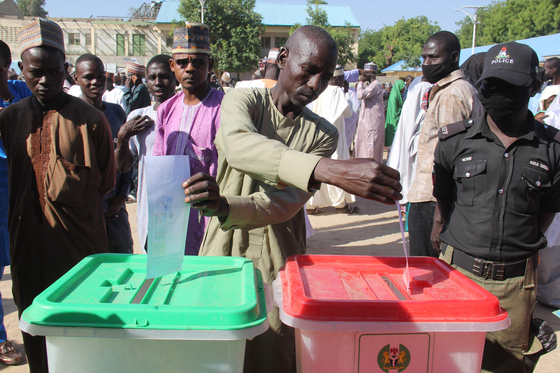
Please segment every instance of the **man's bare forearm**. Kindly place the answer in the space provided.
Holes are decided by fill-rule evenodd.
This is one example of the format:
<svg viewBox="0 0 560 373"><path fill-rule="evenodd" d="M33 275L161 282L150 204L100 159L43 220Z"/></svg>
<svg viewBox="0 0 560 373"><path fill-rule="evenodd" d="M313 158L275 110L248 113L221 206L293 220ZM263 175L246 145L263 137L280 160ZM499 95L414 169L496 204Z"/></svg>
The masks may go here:
<svg viewBox="0 0 560 373"><path fill-rule="evenodd" d="M378 201L387 204L394 204L394 201L402 199L400 192L402 188L399 182L400 176L397 171L383 164L370 159L353 159L342 161L334 160L327 158L323 158L318 163L310 180L310 184L323 183L330 184L339 187L347 192L361 197Z"/></svg>
<svg viewBox="0 0 560 373"><path fill-rule="evenodd" d="M116 162L118 171L122 173L126 173L131 169L134 164L135 160L133 155L129 147L129 143L123 139L119 139L117 143L117 148L115 152Z"/></svg>
<svg viewBox="0 0 560 373"><path fill-rule="evenodd" d="M432 230L431 235L431 241L434 249L437 253L441 253L441 240L438 238L447 222L451 209L452 204L451 200L437 199L437 203L436 208L434 213Z"/></svg>

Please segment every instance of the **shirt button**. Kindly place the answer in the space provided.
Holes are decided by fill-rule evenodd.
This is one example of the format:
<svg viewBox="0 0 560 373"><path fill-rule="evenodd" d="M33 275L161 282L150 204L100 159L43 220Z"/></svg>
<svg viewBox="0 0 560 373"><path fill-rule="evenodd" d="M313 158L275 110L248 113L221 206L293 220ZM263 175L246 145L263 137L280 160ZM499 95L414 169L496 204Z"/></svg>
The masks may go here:
<svg viewBox="0 0 560 373"><path fill-rule="evenodd" d="M504 190L503 189L499 189L498 192L501 196L504 192Z"/></svg>
<svg viewBox="0 0 560 373"><path fill-rule="evenodd" d="M504 153L504 157L507 158L509 158L509 153Z"/></svg>
<svg viewBox="0 0 560 373"><path fill-rule="evenodd" d="M471 175L470 172L467 172L465 175L465 177L470 178Z"/></svg>
<svg viewBox="0 0 560 373"><path fill-rule="evenodd" d="M536 181L535 185L538 187L540 187L542 185L540 181Z"/></svg>

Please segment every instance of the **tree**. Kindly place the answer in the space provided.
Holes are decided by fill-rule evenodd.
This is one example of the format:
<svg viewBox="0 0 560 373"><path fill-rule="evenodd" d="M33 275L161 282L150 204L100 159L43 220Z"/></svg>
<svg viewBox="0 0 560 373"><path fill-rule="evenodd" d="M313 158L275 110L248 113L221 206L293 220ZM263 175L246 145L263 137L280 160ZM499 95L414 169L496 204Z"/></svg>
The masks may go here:
<svg viewBox="0 0 560 373"><path fill-rule="evenodd" d="M365 63L372 62L376 63L379 67L386 66L382 51L383 41L383 29L374 31L368 29L361 32L359 41L358 62L358 66L363 67Z"/></svg>
<svg viewBox="0 0 560 373"><path fill-rule="evenodd" d="M477 24L476 46L494 44L547 35L560 32L560 0L507 0L505 1L496 1L477 12L477 20L481 23ZM472 45L473 24L469 16L456 24L461 27L456 33L463 47Z"/></svg>
<svg viewBox="0 0 560 373"><path fill-rule="evenodd" d="M308 25L311 25L325 28L329 26L328 15L326 11L318 5L324 5L329 4L323 0L308 0L306 10L308 14L308 18L306 20Z"/></svg>
<svg viewBox="0 0 560 373"><path fill-rule="evenodd" d="M418 17L407 19L402 18L393 25L384 27L377 31L367 30L361 33L360 37L359 52L359 62L360 66L367 62L375 62L381 70L397 61L404 60L408 66L417 67L421 65L421 57L423 46L428 37L441 30L437 23L433 23L425 16L418 16Z"/></svg>
<svg viewBox="0 0 560 373"><path fill-rule="evenodd" d="M339 27L334 27L329 24L328 19L328 15L326 11L319 6L328 3L323 0L308 0L306 10L308 17L306 20L307 24L323 28L329 33L337 45L338 53L338 64L345 65L352 62L356 62L356 57L353 50L354 39L352 33L351 25L347 22L345 26ZM295 24L290 31L290 36L297 28L301 27L301 24Z"/></svg>
<svg viewBox="0 0 560 373"><path fill-rule="evenodd" d="M255 0L213 0L206 2L204 20L210 30L210 36L212 55L215 61L215 69L219 71L240 72L245 72L257 67L257 62L261 56L261 37L266 28L262 23L262 16L254 11ZM182 18L191 22L201 22L200 5L199 0L182 0L178 11Z"/></svg>
<svg viewBox="0 0 560 373"><path fill-rule="evenodd" d="M19 8L25 16L29 16L46 17L48 14L48 12L44 10L45 0L17 0L17 4Z"/></svg>

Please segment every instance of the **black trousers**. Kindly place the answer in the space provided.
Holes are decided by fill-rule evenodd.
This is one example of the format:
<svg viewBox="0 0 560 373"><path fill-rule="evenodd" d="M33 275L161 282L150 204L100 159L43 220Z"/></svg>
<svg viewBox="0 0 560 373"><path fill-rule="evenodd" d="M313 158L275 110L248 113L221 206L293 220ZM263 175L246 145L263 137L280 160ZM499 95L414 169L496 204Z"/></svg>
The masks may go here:
<svg viewBox="0 0 560 373"><path fill-rule="evenodd" d="M410 250L409 254L412 256L428 256L437 258L439 255L433 248L431 241L431 235L433 224L433 219L436 206L436 202L411 203L408 215L409 246Z"/></svg>

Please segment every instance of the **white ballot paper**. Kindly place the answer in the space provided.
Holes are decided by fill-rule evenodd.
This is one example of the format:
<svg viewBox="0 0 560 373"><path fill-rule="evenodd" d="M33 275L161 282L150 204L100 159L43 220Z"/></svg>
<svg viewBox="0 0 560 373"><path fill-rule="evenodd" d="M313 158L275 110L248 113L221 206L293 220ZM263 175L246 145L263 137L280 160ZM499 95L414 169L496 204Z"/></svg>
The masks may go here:
<svg viewBox="0 0 560 373"><path fill-rule="evenodd" d="M404 226L402 218L401 207L399 201L396 201L396 205L398 213L400 227L403 244L406 263L405 271L403 273L403 281L407 291L410 295L412 289L411 284L411 278L409 269L408 256L407 248L406 243Z"/></svg>
<svg viewBox="0 0 560 373"><path fill-rule="evenodd" d="M190 204L185 203L184 189L182 185L190 176L189 157L185 155L145 156L145 168L147 185L148 207L148 236L147 279L164 276L181 270L184 256L185 246L190 209Z"/></svg>

